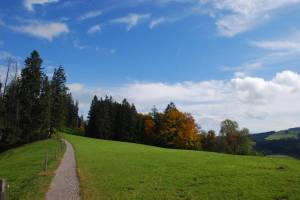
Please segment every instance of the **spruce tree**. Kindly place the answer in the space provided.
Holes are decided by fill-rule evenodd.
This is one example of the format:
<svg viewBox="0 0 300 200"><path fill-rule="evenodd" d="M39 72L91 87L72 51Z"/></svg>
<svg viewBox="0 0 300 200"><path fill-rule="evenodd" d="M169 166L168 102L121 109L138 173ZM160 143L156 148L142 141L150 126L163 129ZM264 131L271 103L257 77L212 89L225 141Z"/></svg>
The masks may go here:
<svg viewBox="0 0 300 200"><path fill-rule="evenodd" d="M21 73L20 88L20 127L22 131L23 142L29 142L34 140L38 138L43 125L41 108L40 105L42 87L44 75L43 74L41 64L42 66L42 60L38 52L34 50L29 58L26 59L25 64L25 68L23 68Z"/></svg>
<svg viewBox="0 0 300 200"><path fill-rule="evenodd" d="M96 135L95 131L97 130L96 123L96 109L98 102L98 97L95 95L92 101L88 115L88 124L86 128L86 135L89 137L96 137Z"/></svg>
<svg viewBox="0 0 300 200"><path fill-rule="evenodd" d="M51 92L52 90L51 99L51 129L58 129L62 128L65 124L66 116L66 108L65 104L67 92L66 82L66 78L64 70L62 66L61 66L57 69L55 69L53 75L51 83Z"/></svg>
<svg viewBox="0 0 300 200"><path fill-rule="evenodd" d="M51 90L49 81L47 76L44 76L44 78L41 93L40 109L41 113L41 120L40 118L42 125L41 130L40 139L46 138L49 134L50 129L51 113Z"/></svg>

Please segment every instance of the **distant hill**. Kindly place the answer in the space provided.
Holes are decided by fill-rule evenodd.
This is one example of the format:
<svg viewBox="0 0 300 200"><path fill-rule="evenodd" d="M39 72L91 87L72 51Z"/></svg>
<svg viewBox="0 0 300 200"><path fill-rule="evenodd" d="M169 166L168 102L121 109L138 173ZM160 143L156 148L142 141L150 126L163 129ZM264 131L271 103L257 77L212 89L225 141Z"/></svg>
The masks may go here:
<svg viewBox="0 0 300 200"><path fill-rule="evenodd" d="M298 126L297 128L293 128L285 130L282 130L277 132L273 131L261 133L256 134L252 134L251 136L253 140L257 142L257 141L270 140L274 140L289 139L296 139L300 138L300 129Z"/></svg>
<svg viewBox="0 0 300 200"><path fill-rule="evenodd" d="M256 134L252 134L251 137L255 142L259 141L263 141L264 140L268 137L274 134L276 134L276 133L275 131L271 131L271 132L260 133Z"/></svg>
<svg viewBox="0 0 300 200"><path fill-rule="evenodd" d="M255 142L255 149L260 152L267 155L281 154L286 155L290 155L295 157L300 158L300 128L296 127L298 128L293 128L276 132L274 131L256 134L252 134L251 136L252 138Z"/></svg>

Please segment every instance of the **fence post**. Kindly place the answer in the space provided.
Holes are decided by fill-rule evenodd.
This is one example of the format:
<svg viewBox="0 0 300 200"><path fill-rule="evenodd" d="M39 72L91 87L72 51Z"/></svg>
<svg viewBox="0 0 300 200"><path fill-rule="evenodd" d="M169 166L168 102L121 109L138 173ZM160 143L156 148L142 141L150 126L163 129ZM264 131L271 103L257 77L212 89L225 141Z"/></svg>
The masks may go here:
<svg viewBox="0 0 300 200"><path fill-rule="evenodd" d="M6 181L4 179L0 179L0 200L6 200L6 195L5 191L6 187Z"/></svg>
<svg viewBox="0 0 300 200"><path fill-rule="evenodd" d="M45 159L45 171L47 171L48 167L48 151L47 151Z"/></svg>

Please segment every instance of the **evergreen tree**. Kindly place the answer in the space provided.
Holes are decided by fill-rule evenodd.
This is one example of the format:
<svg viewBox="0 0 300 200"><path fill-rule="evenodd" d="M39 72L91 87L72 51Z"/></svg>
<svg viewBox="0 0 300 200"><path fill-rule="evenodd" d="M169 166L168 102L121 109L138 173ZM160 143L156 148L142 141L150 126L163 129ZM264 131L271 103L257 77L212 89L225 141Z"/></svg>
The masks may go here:
<svg viewBox="0 0 300 200"><path fill-rule="evenodd" d="M7 148L10 146L15 146L22 143L21 130L19 124L20 119L19 108L19 96L18 94L20 85L18 80L13 80L7 87L6 92L3 97L2 101L4 106L3 110L2 131L2 137L3 148Z"/></svg>
<svg viewBox="0 0 300 200"><path fill-rule="evenodd" d="M68 95L67 93L65 105L67 111L66 114L66 126L72 128L77 128L78 124L78 102L73 100L71 93L69 93Z"/></svg>
<svg viewBox="0 0 300 200"><path fill-rule="evenodd" d="M96 137L97 134L96 133L97 128L96 123L96 118L97 112L96 114L96 109L98 102L98 97L95 95L92 101L88 115L88 123L86 129L86 135L89 137Z"/></svg>
<svg viewBox="0 0 300 200"><path fill-rule="evenodd" d="M73 127L77 127L78 113L78 103L73 100L71 94L67 95L67 89L65 85L66 80L63 68L59 67L54 73L53 79L50 85L47 77L44 73L42 67L42 59L37 51L33 51L30 56L25 61L25 66L22 70L20 76L17 75L17 66L14 79L8 81L7 77L5 81L5 91L2 87L2 83L0 83L0 151L26 143L41 139L46 139L49 135L49 128L51 124L56 128L60 128L64 124L64 120L69 117L70 121L69 125ZM66 104L66 99L69 99L69 104ZM52 104L55 107L52 109ZM9 72L10 67L8 67Z"/></svg>
<svg viewBox="0 0 300 200"><path fill-rule="evenodd" d="M45 76L43 82L41 93L40 109L41 115L41 119L40 119L42 124L41 131L40 139L47 138L45 137L49 136L50 129L51 115L51 89L49 81L47 76Z"/></svg>
<svg viewBox="0 0 300 200"><path fill-rule="evenodd" d="M44 75L43 74L41 64L42 66L42 59L37 51L33 51L30 57L26 59L25 64L25 68L21 71L20 90L20 127L22 130L24 142L29 142L34 140L38 138L41 130L44 123L42 119L42 113L40 105L42 88Z"/></svg>
<svg viewBox="0 0 300 200"><path fill-rule="evenodd" d="M57 128L58 129L62 128L65 124L66 116L66 106L65 106L67 91L68 90L66 86L66 78L64 70L62 66L61 66L57 69L55 69L53 75L51 83L52 98L51 101L52 105L51 106L51 128L53 129Z"/></svg>

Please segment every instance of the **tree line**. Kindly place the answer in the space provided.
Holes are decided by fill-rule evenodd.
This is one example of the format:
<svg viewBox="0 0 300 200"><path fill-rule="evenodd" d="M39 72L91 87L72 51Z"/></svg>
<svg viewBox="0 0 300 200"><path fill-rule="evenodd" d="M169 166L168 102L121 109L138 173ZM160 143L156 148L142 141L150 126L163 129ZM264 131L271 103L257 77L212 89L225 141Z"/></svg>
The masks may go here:
<svg viewBox="0 0 300 200"><path fill-rule="evenodd" d="M255 148L258 151L266 155L271 155L275 154L282 155L288 155L293 156L299 159L300 159L300 137L298 138L291 138L276 140L266 140L256 141Z"/></svg>
<svg viewBox="0 0 300 200"><path fill-rule="evenodd" d="M154 107L151 112L147 114L138 113L134 105L130 103L125 99L120 103L107 96L103 99L94 95L88 115L88 120L85 134L89 137L139 143L171 148L187 149L211 151L235 154L248 154L252 153L252 141L249 136L249 130L245 128L240 129L237 122L230 120L222 121L219 135L217 136L215 131L211 130L207 132L201 130L194 119L191 114L182 112L176 107L174 103L170 103L163 112L160 112Z"/></svg>
<svg viewBox="0 0 300 200"><path fill-rule="evenodd" d="M34 50L31 54L25 61L25 67L21 70L21 74L19 76L17 68L12 80L8 81L12 68L10 64L8 64L6 77L4 79L2 83L0 80L0 152L10 148L34 141L48 138L55 129L59 129L65 126L70 127L78 127L78 102L74 100L66 85L66 76L63 67L61 66L55 69L51 81L47 76L43 70L42 64L43 62L38 52Z"/></svg>

